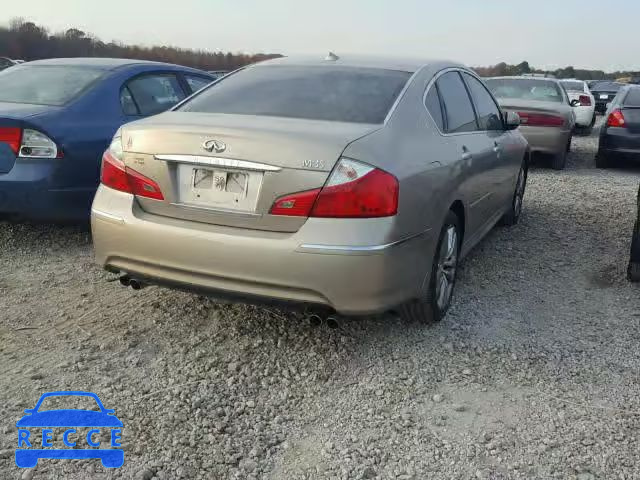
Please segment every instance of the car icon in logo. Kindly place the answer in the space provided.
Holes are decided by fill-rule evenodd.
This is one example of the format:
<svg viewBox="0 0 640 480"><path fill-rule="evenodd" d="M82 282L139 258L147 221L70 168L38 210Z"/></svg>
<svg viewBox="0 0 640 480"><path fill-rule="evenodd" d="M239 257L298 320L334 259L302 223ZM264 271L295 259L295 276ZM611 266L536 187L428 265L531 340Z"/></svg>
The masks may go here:
<svg viewBox="0 0 640 480"><path fill-rule="evenodd" d="M17 421L18 433L18 447L15 452L15 464L21 468L31 468L36 466L40 458L57 459L100 459L105 468L118 468L124 464L124 452L120 445L122 423L115 415L114 410L106 409L95 393L79 391L59 391L45 393L41 396L34 408L25 410L26 415ZM100 410L68 409L40 410L43 401L51 397L88 397L94 400ZM104 435L104 430L109 430L110 448L101 448L100 437ZM66 448L54 448L54 428L57 434L64 430L60 436ZM86 443L87 448L74 448L78 443Z"/></svg>

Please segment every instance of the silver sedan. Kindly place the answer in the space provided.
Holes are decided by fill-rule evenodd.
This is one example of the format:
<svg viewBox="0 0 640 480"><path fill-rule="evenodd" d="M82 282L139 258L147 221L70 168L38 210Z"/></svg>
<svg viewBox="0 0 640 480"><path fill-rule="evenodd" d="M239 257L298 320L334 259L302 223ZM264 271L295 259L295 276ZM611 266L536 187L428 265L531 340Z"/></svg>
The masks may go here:
<svg viewBox="0 0 640 480"><path fill-rule="evenodd" d="M136 288L153 283L248 301L290 301L323 312L358 315L398 308L406 318L425 321L442 319L450 305L460 259L498 222L514 225L520 216L527 175L528 145L518 130L518 115L503 115L490 91L468 67L445 61L417 62L364 58L339 58L333 54L324 59L276 59L244 68L199 91L169 112L123 126L103 157L101 183L92 208L92 226L97 262L112 272L121 272L121 281Z"/></svg>

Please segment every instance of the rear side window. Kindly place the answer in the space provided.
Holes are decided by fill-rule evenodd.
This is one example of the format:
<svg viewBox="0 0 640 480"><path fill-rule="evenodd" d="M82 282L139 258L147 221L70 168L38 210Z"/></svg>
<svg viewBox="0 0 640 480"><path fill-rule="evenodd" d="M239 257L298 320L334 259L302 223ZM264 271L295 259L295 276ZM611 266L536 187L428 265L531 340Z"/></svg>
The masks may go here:
<svg viewBox="0 0 640 480"><path fill-rule="evenodd" d="M493 98L482 83L472 76L465 73L464 77L476 107L479 125L481 130L501 130L503 127L501 119L500 111Z"/></svg>
<svg viewBox="0 0 640 480"><path fill-rule="evenodd" d="M477 129L475 114L465 86L459 73L455 72L448 72L440 77L437 81L438 89L443 101L446 114L446 129L447 133L457 133L473 131Z"/></svg>
<svg viewBox="0 0 640 480"><path fill-rule="evenodd" d="M444 131L444 120L439 96L436 85L433 85L427 93L425 100L425 105L435 122L438 127L442 131Z"/></svg>
<svg viewBox="0 0 640 480"><path fill-rule="evenodd" d="M395 101L411 76L410 72L370 68L344 67L332 65L314 66L272 66L251 67L228 76L180 106L179 110L197 112L270 116L344 122L379 124L383 122Z"/></svg>
<svg viewBox="0 0 640 480"><path fill-rule="evenodd" d="M73 99L106 73L103 69L78 66L42 66L14 66L0 71L0 102L25 103L56 106L61 106Z"/></svg>
<svg viewBox="0 0 640 480"><path fill-rule="evenodd" d="M137 113L144 116L157 114L165 111L173 106L186 97L180 85L176 76L172 74L147 74L128 81L126 87L123 91L129 91L137 108Z"/></svg>
<svg viewBox="0 0 640 480"><path fill-rule="evenodd" d="M630 88L624 100L624 106L629 107L640 107L640 88Z"/></svg>
<svg viewBox="0 0 640 480"><path fill-rule="evenodd" d="M204 77L192 75L184 75L184 76L193 93L203 88L213 81L212 79Z"/></svg>

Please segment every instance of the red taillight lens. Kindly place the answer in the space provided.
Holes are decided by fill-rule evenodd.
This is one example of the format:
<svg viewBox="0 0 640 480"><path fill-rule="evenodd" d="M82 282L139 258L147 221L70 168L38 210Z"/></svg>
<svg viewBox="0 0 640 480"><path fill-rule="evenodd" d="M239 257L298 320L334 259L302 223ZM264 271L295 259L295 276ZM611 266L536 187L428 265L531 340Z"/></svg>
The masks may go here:
<svg viewBox="0 0 640 480"><path fill-rule="evenodd" d="M579 97L579 101L581 106L590 106L592 105L591 98L587 95L580 95Z"/></svg>
<svg viewBox="0 0 640 480"><path fill-rule="evenodd" d="M304 216L330 218L367 218L391 216L397 214L399 188L397 179L393 175L360 162L348 159L341 159L323 188L287 195L276 200L270 212L275 215Z"/></svg>
<svg viewBox="0 0 640 480"><path fill-rule="evenodd" d="M22 136L22 129L15 127L0 127L0 142L8 144L8 145L15 155L17 155L20 148Z"/></svg>
<svg viewBox="0 0 640 480"><path fill-rule="evenodd" d="M298 216L308 217L316 199L321 189L312 190L295 193L278 198L274 203L270 211L270 214L275 215Z"/></svg>
<svg viewBox="0 0 640 480"><path fill-rule="evenodd" d="M103 156L101 174L101 183L106 186L123 192L130 193L135 195L158 200L164 200L163 195L157 183L136 171L125 166L123 162L114 157L108 149Z"/></svg>
<svg viewBox="0 0 640 480"><path fill-rule="evenodd" d="M611 112L607 120L607 126L612 127L624 127L626 123L625 118L622 111L617 109Z"/></svg>
<svg viewBox="0 0 640 480"><path fill-rule="evenodd" d="M527 126L552 127L560 127L564 126L565 122L564 118L556 115L537 113L517 112L521 119L521 124Z"/></svg>

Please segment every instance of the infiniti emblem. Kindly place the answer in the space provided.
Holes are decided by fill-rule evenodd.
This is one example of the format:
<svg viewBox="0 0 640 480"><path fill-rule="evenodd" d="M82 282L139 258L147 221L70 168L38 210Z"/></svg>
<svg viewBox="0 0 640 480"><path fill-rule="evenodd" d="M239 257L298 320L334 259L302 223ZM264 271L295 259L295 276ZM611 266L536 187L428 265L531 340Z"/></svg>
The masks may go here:
<svg viewBox="0 0 640 480"><path fill-rule="evenodd" d="M225 151L226 149L226 144L223 142L215 140L208 140L203 143L203 148L208 151L211 152L221 153Z"/></svg>

